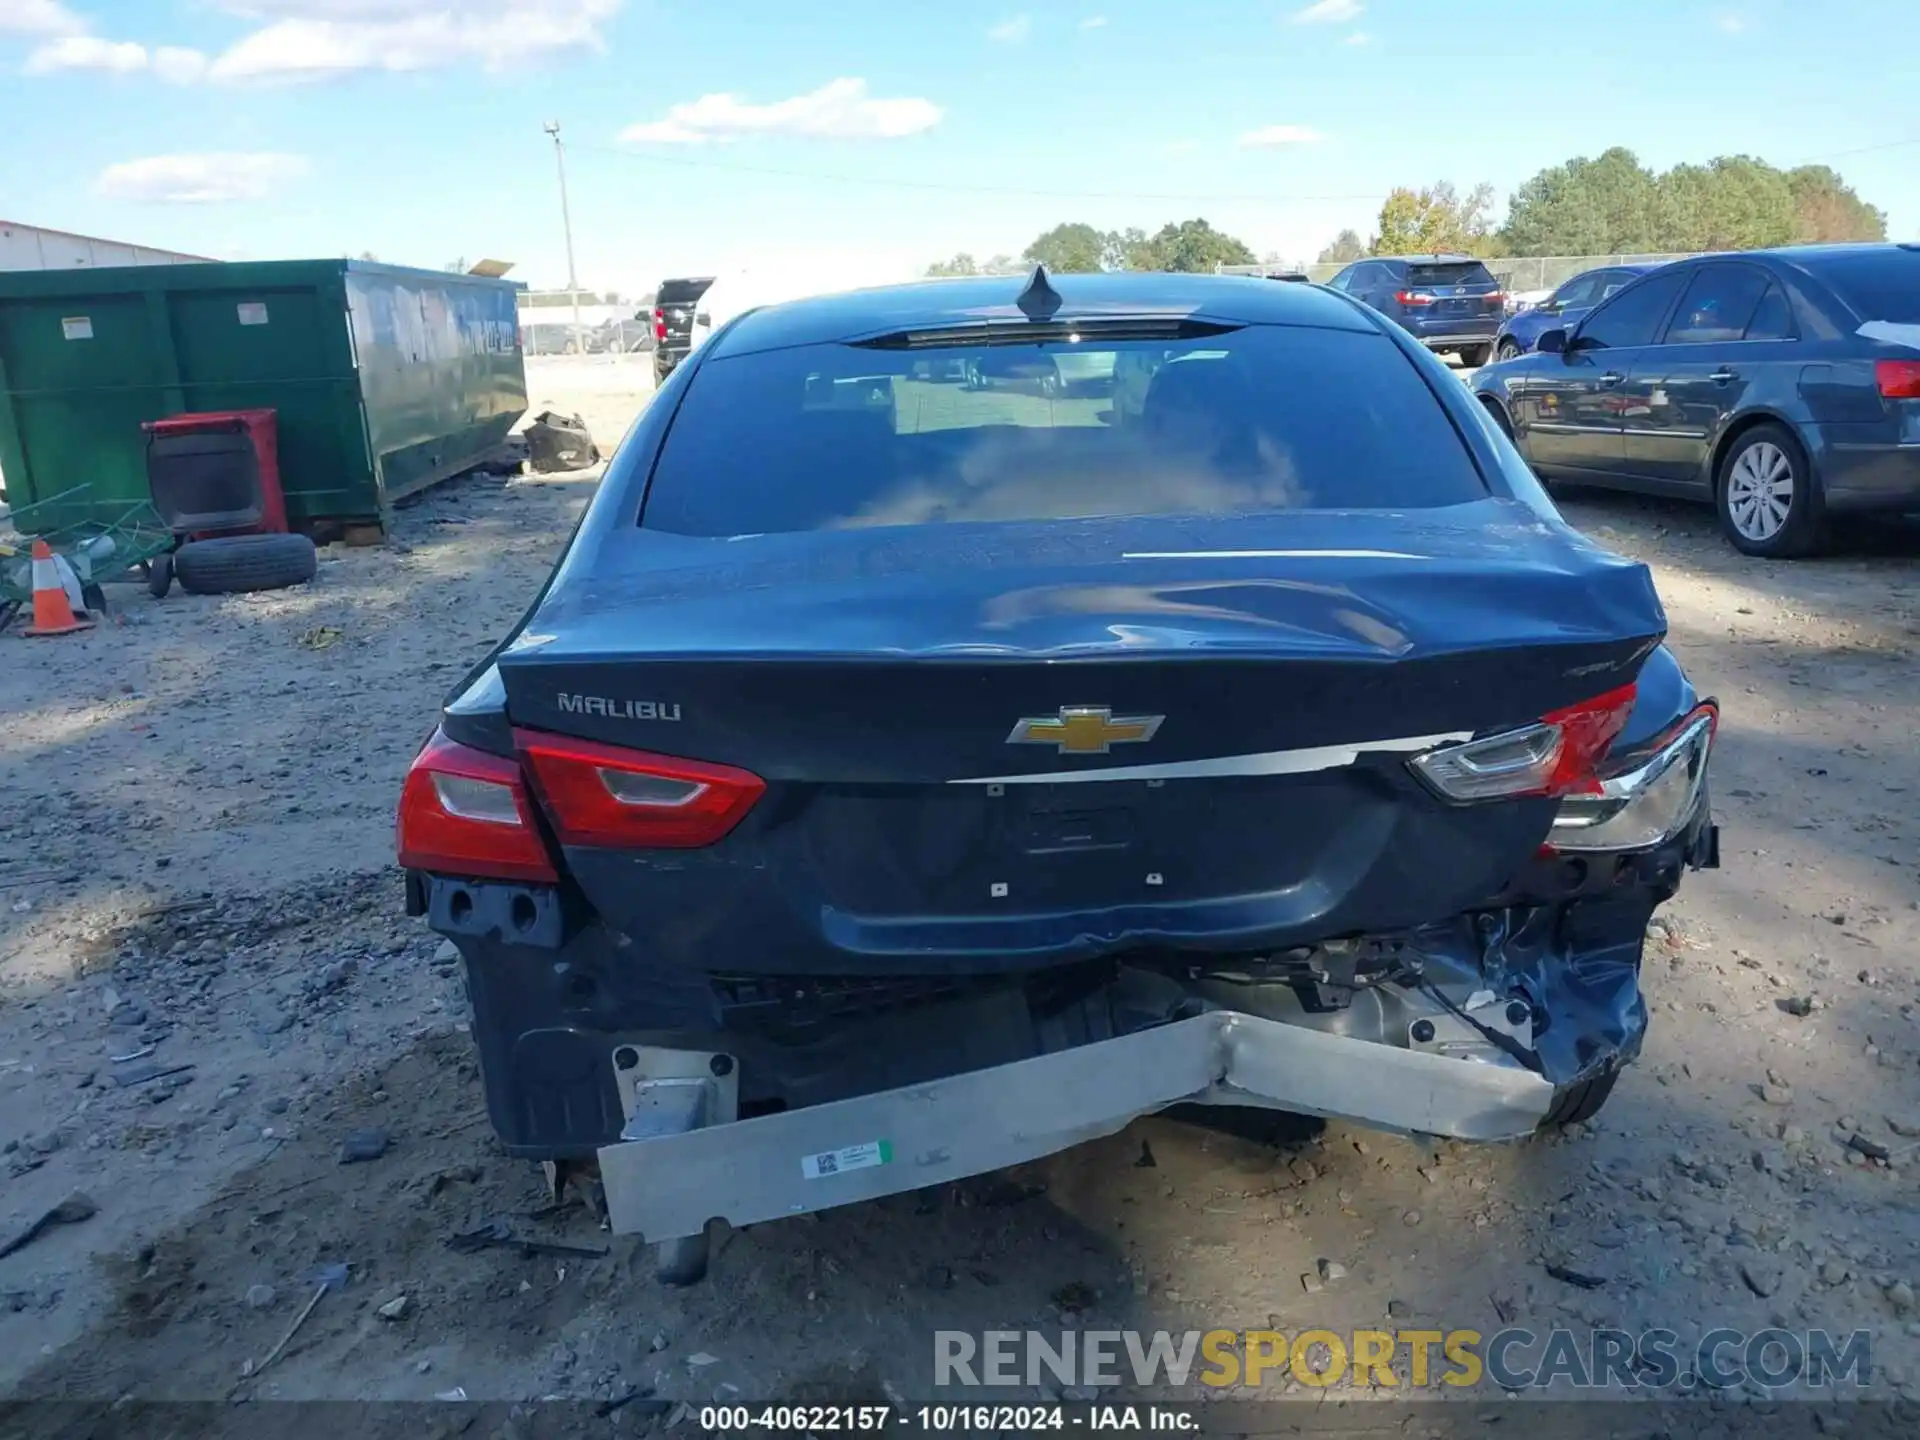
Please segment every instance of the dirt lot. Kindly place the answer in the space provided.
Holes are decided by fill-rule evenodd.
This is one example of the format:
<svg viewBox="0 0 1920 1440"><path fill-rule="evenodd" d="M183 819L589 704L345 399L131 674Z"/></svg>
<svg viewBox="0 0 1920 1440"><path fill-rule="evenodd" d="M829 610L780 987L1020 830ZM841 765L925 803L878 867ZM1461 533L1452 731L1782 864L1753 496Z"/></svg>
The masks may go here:
<svg viewBox="0 0 1920 1440"><path fill-rule="evenodd" d="M1920 1023L1919 569L1911 542L1798 566L1750 563L1723 546L1704 511L1618 497L1570 497L1572 520L1656 568L1679 655L1726 712L1714 777L1725 869L1695 878L1651 934L1646 985L1656 1014L1646 1056L1589 1132L1551 1143L1470 1150L1331 1127L1236 1137L1164 1117L1017 1174L729 1236L706 1286L671 1292L581 1207L546 1216L538 1171L499 1156L483 1116L458 977L401 907L389 822L400 779L444 690L523 608L593 487L585 476L465 478L403 510L389 548L326 551L314 585L269 596L208 599L117 589L118 623L55 642L0 641L0 1184L0 1236L79 1189L99 1211L0 1260L0 1394L99 1398L582 1398L926 1395L934 1329L1330 1326L1666 1325L1688 1340L1718 1325L1872 1330L1876 1394L1920 1396ZM647 396L645 358L537 361L534 401L583 410L607 449ZM449 1251L446 1237L500 1215L530 1234L608 1252L563 1258ZM337 1262L349 1268L271 1368L249 1376ZM341 1164L342 1141L367 1128L388 1136L379 1159ZM637 1430L658 1416L632 1405L593 1423ZM1599 1282L1590 1289L1549 1276L1547 1264Z"/></svg>

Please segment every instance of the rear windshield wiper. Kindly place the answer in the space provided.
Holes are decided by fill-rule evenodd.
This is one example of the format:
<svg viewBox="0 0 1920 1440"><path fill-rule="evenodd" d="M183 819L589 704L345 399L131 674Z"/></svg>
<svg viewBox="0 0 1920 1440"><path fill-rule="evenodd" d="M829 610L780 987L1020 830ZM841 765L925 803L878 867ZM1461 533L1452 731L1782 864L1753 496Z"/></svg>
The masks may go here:
<svg viewBox="0 0 1920 1440"><path fill-rule="evenodd" d="M1243 328L1240 324L1185 317L1104 317L1065 321L990 321L893 332L850 342L853 347L886 350L910 350L1047 343L1087 343L1095 341L1178 341L1222 335Z"/></svg>

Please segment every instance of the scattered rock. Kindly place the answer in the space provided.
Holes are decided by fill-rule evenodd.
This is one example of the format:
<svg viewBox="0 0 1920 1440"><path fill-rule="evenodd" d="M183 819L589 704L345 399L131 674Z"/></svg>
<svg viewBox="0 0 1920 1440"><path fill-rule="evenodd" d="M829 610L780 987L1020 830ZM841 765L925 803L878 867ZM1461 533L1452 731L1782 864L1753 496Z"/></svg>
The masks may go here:
<svg viewBox="0 0 1920 1440"><path fill-rule="evenodd" d="M1402 1217L1404 1224L1410 1227L1419 1225L1423 1219L1422 1212L1417 1209L1412 1209L1405 1212Z"/></svg>
<svg viewBox="0 0 1920 1440"><path fill-rule="evenodd" d="M670 1343L664 1332L656 1332L650 1341L648 1349L650 1353L658 1353L664 1351Z"/></svg>
<svg viewBox="0 0 1920 1440"><path fill-rule="evenodd" d="M1905 1280L1898 1280L1886 1288L1886 1297L1898 1312L1904 1314L1915 1306L1915 1292L1913 1286Z"/></svg>
<svg viewBox="0 0 1920 1440"><path fill-rule="evenodd" d="M244 1300L249 1309L262 1310L270 1308L276 1303L277 1293L273 1286L265 1284L254 1284L247 1289Z"/></svg>
<svg viewBox="0 0 1920 1440"><path fill-rule="evenodd" d="M701 1351L688 1356L685 1363L692 1369L701 1369L720 1363L719 1357L707 1352Z"/></svg>
<svg viewBox="0 0 1920 1440"><path fill-rule="evenodd" d="M1821 1007L1817 996L1785 996L1776 1001L1777 1007L1786 1014L1799 1018L1805 1018Z"/></svg>
<svg viewBox="0 0 1920 1440"><path fill-rule="evenodd" d="M1324 1285L1316 1274L1310 1273L1303 1273L1300 1278L1303 1291L1309 1294L1321 1293L1324 1289Z"/></svg>
<svg viewBox="0 0 1920 1440"><path fill-rule="evenodd" d="M1794 1097L1791 1087L1775 1083L1770 1080L1759 1087L1760 1098L1769 1105L1784 1106L1792 1104Z"/></svg>
<svg viewBox="0 0 1920 1440"><path fill-rule="evenodd" d="M1348 1272L1346 1267L1338 1261L1323 1258L1318 1261L1318 1272L1323 1282L1332 1283L1346 1278Z"/></svg>
<svg viewBox="0 0 1920 1440"><path fill-rule="evenodd" d="M377 1313L381 1318L391 1321L397 1321L404 1318L411 1311L411 1303L409 1295L401 1294L377 1307Z"/></svg>
<svg viewBox="0 0 1920 1440"><path fill-rule="evenodd" d="M1748 1288L1759 1298L1770 1298L1780 1289L1784 1272L1779 1264L1761 1257L1742 1260L1740 1268L1741 1277Z"/></svg>
<svg viewBox="0 0 1920 1440"><path fill-rule="evenodd" d="M383 1129L369 1128L350 1132L342 1142L339 1159L340 1164L347 1164L372 1161L381 1158L387 1151L389 1142L388 1135Z"/></svg>

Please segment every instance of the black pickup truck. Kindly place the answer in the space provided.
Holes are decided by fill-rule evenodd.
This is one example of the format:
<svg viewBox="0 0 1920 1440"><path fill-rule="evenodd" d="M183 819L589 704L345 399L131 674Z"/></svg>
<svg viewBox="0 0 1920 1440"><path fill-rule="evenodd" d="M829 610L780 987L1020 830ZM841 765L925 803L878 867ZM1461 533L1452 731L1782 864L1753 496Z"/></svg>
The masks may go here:
<svg viewBox="0 0 1920 1440"><path fill-rule="evenodd" d="M652 317L654 336L654 370L656 385L663 383L689 351L697 303L712 284L714 277L667 278L658 286Z"/></svg>

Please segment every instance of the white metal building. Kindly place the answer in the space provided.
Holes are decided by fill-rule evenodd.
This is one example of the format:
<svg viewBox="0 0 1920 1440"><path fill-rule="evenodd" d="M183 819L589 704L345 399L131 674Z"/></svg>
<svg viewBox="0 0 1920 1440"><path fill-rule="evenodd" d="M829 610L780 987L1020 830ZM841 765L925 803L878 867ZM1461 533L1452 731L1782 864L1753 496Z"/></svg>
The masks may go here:
<svg viewBox="0 0 1920 1440"><path fill-rule="evenodd" d="M211 258L107 240L0 219L0 271L23 270L48 270L206 262Z"/></svg>

